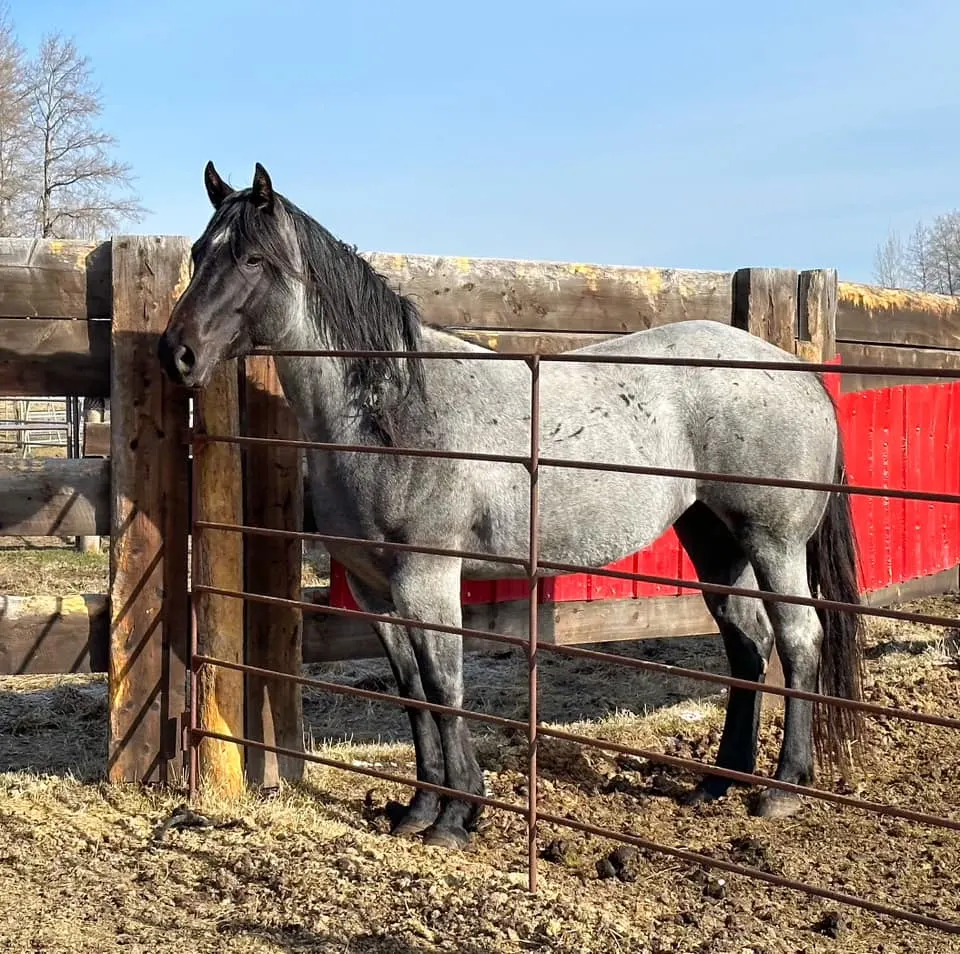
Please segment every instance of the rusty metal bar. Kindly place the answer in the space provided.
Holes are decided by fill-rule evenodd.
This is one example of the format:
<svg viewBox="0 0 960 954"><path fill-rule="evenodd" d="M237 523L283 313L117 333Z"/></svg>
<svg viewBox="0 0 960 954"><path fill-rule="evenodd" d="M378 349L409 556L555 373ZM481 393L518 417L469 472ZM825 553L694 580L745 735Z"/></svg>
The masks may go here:
<svg viewBox="0 0 960 954"><path fill-rule="evenodd" d="M238 737L199 728L195 733L201 738L206 738L243 745L265 751L370 777L435 793L442 796L484 805L500 810L524 816L527 811L526 806L502 801L415 779L319 756L310 752L299 751L256 741L245 737Z"/></svg>
<svg viewBox="0 0 960 954"><path fill-rule="evenodd" d="M539 814L539 821L616 841L706 867L755 878L775 886L796 890L852 906L956 934L960 933L960 924L920 914L901 908L870 901L857 896L820 887L683 849L663 845L638 836L584 823L576 820L543 812ZM248 739L205 730L196 730L196 736L243 745L378 779L476 803L516 814L526 814L526 807L437 785L358 765L353 765L307 752L301 752Z"/></svg>
<svg viewBox="0 0 960 954"><path fill-rule="evenodd" d="M797 881L760 870L717 859L688 850L663 845L635 835L619 832L549 813L541 813L541 821L620 842L692 863L754 878L775 886L791 889L892 917L931 927L953 934L960 934L960 923L948 921L913 912L909 910L872 901L842 892Z"/></svg>
<svg viewBox="0 0 960 954"><path fill-rule="evenodd" d="M504 352L416 351L259 349L254 349L253 354L289 357L328 357L350 359L363 358L382 359L386 357L437 360L504 361L529 361L535 357L543 362L560 363L600 364L781 371L803 372L822 374L842 374L853 373L869 375L960 379L960 371L951 369L925 368L895 368L878 365L839 364L798 361L759 361L740 359L721 359L647 356L633 355L582 354L575 351L545 354L534 352Z"/></svg>
<svg viewBox="0 0 960 954"><path fill-rule="evenodd" d="M576 647L541 642L538 649L565 655L580 655L587 658L682 676L696 680L711 682L783 696L809 699L815 702L840 706L884 716L960 729L960 720L892 708L786 687L781 687L719 674L715 674L583 649ZM284 598L201 585L198 591L273 605L286 606L333 616L350 617L369 622L387 622L407 628L422 628L426 625L431 630L523 647L527 646L528 640L520 637L489 631L416 620ZM952 621L944 619L942 623L953 626Z"/></svg>
<svg viewBox="0 0 960 954"><path fill-rule="evenodd" d="M787 698L793 697L849 709L884 718L894 718L951 729L960 729L960 719L903 709L792 688L775 686L718 673L712 673L646 660L630 658L571 645L549 644L540 647L551 653L600 662L606 662L656 673L767 693Z"/></svg>
<svg viewBox="0 0 960 954"><path fill-rule="evenodd" d="M528 849L529 890L534 894L537 889L537 808L538 778L537 759L538 737L538 676L537 661L539 614L538 586L539 582L539 458L540 426L540 366L538 357L530 359L531 388L529 487L529 555L528 578L529 582L528 615L529 622L528 663Z"/></svg>
<svg viewBox="0 0 960 954"><path fill-rule="evenodd" d="M192 801L197 795L199 768L199 741L196 733L198 728L199 672L193 661L197 654L199 643L197 604L200 595L197 590L199 557L198 539L196 523L193 520L190 532L190 620L188 673L189 677L189 709L187 734L188 778L188 798ZM193 452L190 456L191 495L191 518L198 512L199 490L197 454ZM193 435L202 429L203 424L198 415L198 403L194 400L193 415L194 420Z"/></svg>
<svg viewBox="0 0 960 954"><path fill-rule="evenodd" d="M299 531L206 521L194 521L195 526L204 529L209 529L279 538L296 539L338 544L347 544L363 548L402 552L412 552L454 557L462 559L514 565L526 568L528 564L528 557L503 556L415 544L393 542L341 536L305 531Z"/></svg>
<svg viewBox="0 0 960 954"><path fill-rule="evenodd" d="M695 773L727 778L744 784L777 789L879 815L887 815L940 828L960 831L960 822L946 817L838 794L810 786L791 783L753 773L742 772L695 760L548 727L536 721L537 739L543 736L571 742L604 751L612 751ZM198 668L212 666L252 675L292 682L343 696L351 696L372 702L379 702L398 708L415 708L493 725L521 733L529 730L529 722L404 697L384 692L362 689L300 675L279 672L198 654L191 662Z"/></svg>
<svg viewBox="0 0 960 954"><path fill-rule="evenodd" d="M681 769L724 778L744 784L776 789L815 799L864 811L871 814L887 815L947 830L960 831L960 821L946 817L838 794L811 786L792 783L704 763L695 760L666 754L551 728L541 725L539 730L540 735L574 743L601 750L612 751Z"/></svg>
<svg viewBox="0 0 960 954"><path fill-rule="evenodd" d="M355 697L373 702L380 702L400 708L410 708L455 716L520 732L525 732L528 726L527 722L475 711L401 696L374 690L368 690L291 673L285 673L199 654L194 657L198 666L209 665L263 678L285 680L333 694Z"/></svg>
<svg viewBox="0 0 960 954"><path fill-rule="evenodd" d="M707 471L557 458L542 458L541 465L546 466L612 472L644 476L661 476L728 483L795 489L956 504L960 504L960 495L927 491L797 480L771 477L751 477ZM497 463L509 463L529 467L529 456L362 444L345 444L294 439L265 438L235 435L204 435L203 441L237 444L243 446L273 446L332 451L342 453L380 454L391 456Z"/></svg>
<svg viewBox="0 0 960 954"><path fill-rule="evenodd" d="M771 591L708 583L676 577L671 577L548 561L541 561L541 568L553 570L559 573L581 573L672 586L681 586L708 593L745 596L773 603L780 602L838 611L856 615L865 615L921 623L929 625L955 627L960 625L960 619L922 614L851 603L775 593Z"/></svg>

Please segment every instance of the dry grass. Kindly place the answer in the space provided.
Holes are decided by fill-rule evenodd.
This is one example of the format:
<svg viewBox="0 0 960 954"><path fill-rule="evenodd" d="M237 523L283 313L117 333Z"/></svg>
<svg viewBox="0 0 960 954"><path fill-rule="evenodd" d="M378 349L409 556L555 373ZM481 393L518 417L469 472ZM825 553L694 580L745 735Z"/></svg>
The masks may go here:
<svg viewBox="0 0 960 954"><path fill-rule="evenodd" d="M103 538L100 553L83 553L76 550L70 540L46 537L4 537L0 543L0 592L10 595L64 595L107 592L109 583L109 563L108 540ZM328 578L324 569L318 568L308 549L303 563L302 586L313 587L328 585Z"/></svg>

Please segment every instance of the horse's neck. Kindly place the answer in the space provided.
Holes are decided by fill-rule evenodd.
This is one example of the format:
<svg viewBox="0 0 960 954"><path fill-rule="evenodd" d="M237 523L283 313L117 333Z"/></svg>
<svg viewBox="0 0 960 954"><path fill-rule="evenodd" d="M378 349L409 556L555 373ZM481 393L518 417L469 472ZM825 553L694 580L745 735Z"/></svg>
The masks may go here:
<svg viewBox="0 0 960 954"><path fill-rule="evenodd" d="M343 386L344 362L349 359L334 357L289 357L279 356L275 359L278 375L286 398L297 417L306 440L354 444L365 442L362 421L357 404L348 397ZM324 351L332 347L314 327L298 326L299 330L284 336L284 341L276 346L278 350Z"/></svg>

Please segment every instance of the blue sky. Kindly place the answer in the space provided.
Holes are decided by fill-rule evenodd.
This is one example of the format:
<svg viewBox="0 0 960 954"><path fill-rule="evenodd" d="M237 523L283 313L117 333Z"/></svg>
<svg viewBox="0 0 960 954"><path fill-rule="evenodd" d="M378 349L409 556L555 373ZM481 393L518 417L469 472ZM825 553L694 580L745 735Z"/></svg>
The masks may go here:
<svg viewBox="0 0 960 954"><path fill-rule="evenodd" d="M750 265L838 268L846 279L871 281L873 249L892 226L907 232L916 221L960 206L960 4L953 0L841 0L693 2L486 0L482 3L291 0L215 3L198 0L8 0L20 37L30 48L53 27L73 37L92 62L105 102L104 126L120 139L119 155L134 167L142 200L152 212L134 231L197 235L209 215L201 171L208 157L235 184L246 184L257 159L267 165L276 187L340 237L366 250L728 269Z"/></svg>

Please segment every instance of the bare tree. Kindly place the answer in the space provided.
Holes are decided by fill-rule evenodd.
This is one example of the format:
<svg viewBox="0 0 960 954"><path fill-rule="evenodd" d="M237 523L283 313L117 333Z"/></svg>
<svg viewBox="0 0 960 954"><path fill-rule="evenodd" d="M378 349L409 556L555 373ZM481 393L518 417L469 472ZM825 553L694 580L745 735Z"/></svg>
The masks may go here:
<svg viewBox="0 0 960 954"><path fill-rule="evenodd" d="M28 166L29 133L28 120L28 68L25 51L17 40L6 4L0 4L0 235L9 236L29 234L31 230Z"/></svg>
<svg viewBox="0 0 960 954"><path fill-rule="evenodd" d="M902 288L906 287L908 280L907 262L902 242L898 232L891 230L885 241L877 246L874 255L874 277L879 285L892 288Z"/></svg>
<svg viewBox="0 0 960 954"><path fill-rule="evenodd" d="M908 278L907 287L921 291L931 292L936 290L937 281L931 246L931 237L930 230L922 222L918 222L912 232L906 248L906 267Z"/></svg>
<svg viewBox="0 0 960 954"><path fill-rule="evenodd" d="M124 221L139 221L146 212L133 191L130 167L112 156L116 140L97 126L102 109L100 91L93 83L88 59L79 54L73 41L54 33L43 38L38 55L31 68L29 114L34 183L36 234L42 237L92 238L117 228Z"/></svg>
<svg viewBox="0 0 960 954"><path fill-rule="evenodd" d="M960 293L960 212L955 211L937 216L930 229L929 249L936 278L936 290L942 294L953 295Z"/></svg>
<svg viewBox="0 0 960 954"><path fill-rule="evenodd" d="M960 296L960 209L937 216L930 225L918 221L905 246L896 232L891 232L886 240L876 247L874 258L874 278L881 285L956 296Z"/></svg>

